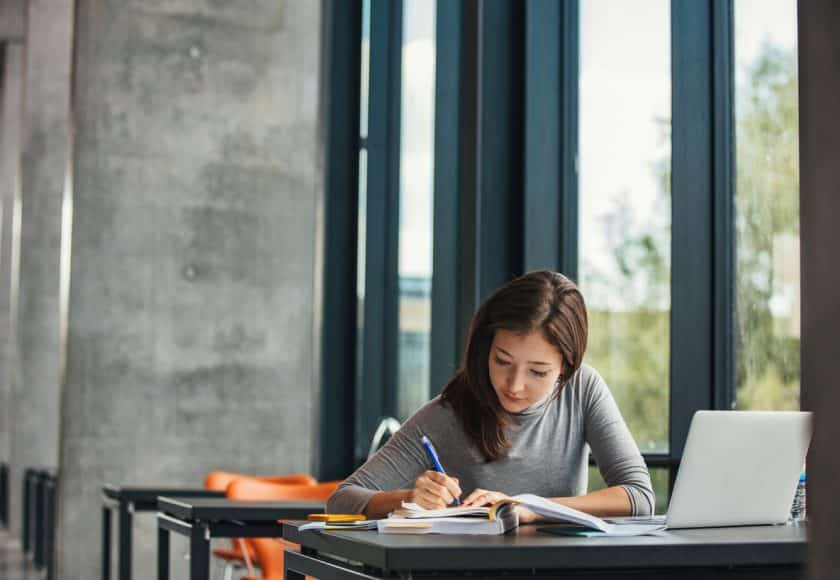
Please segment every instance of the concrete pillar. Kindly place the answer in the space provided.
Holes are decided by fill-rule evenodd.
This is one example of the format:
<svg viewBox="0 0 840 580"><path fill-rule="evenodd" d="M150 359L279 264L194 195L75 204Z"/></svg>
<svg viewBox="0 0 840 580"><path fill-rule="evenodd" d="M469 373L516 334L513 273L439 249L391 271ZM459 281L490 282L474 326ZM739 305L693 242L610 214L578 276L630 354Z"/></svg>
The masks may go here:
<svg viewBox="0 0 840 580"><path fill-rule="evenodd" d="M13 287L17 285L17 270L14 257L19 247L19 229L15 227L15 216L20 203L19 189L20 175L20 134L23 81L23 46L19 43L8 42L0 53L3 59L0 87L0 460L9 462L11 454L11 440L13 432L12 393L14 381L20 379L13 322L14 318ZM12 528L16 530L20 523L19 518L11 520Z"/></svg>
<svg viewBox="0 0 840 580"><path fill-rule="evenodd" d="M92 578L99 574L99 487L101 483L199 485L211 469L279 473L311 470L314 384L313 347L316 223L321 187L317 117L321 3L308 0L217 2L190 0L170 2L78 0L74 85L75 141L71 264L66 375L62 403L59 562L61 578ZM147 515L136 518L134 550L135 578L154 577L155 517ZM186 575L186 564L174 546L173 576Z"/></svg>
<svg viewBox="0 0 840 580"><path fill-rule="evenodd" d="M59 262L61 231L60 211L69 143L70 71L72 44L73 0L31 0L28 4L24 74L24 95L21 140L22 153L21 176L21 230L19 284L16 330L22 380L16 384L11 407L14 419L11 455L11 515L17 526L19 521L22 471L28 466L56 466L58 462L58 434L60 334L59 307Z"/></svg>
<svg viewBox="0 0 840 580"><path fill-rule="evenodd" d="M800 215L802 302L801 382L802 408L815 413L815 429L807 464L807 505L810 560L807 577L811 580L833 580L840 577L840 499L837 494L837 483L840 478L840 460L836 447L840 439L840 390L837 386L837 378L840 373L840 304L837 299L840 276L837 266L837 251L840 246L840 233L835 216L840 212L840 167L837 163L837 152L840 147L840 38L837 34L837 25L840 20L840 4L831 0L800 0L798 4L799 80Z"/></svg>
<svg viewBox="0 0 840 580"><path fill-rule="evenodd" d="M19 43L23 40L25 33L25 16L26 0L0 0L0 42L12 42Z"/></svg>

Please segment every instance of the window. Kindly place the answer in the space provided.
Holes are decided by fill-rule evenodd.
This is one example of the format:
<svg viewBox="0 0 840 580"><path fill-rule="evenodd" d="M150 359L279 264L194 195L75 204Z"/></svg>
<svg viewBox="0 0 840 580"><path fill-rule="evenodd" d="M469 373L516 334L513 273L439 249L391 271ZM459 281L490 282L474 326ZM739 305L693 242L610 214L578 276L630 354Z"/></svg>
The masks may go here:
<svg viewBox="0 0 840 580"><path fill-rule="evenodd" d="M669 490L669 469L661 467L653 467L649 469L651 478L651 482L656 495L654 511L655 514L666 514L669 500L668 488ZM598 469L594 466L590 466L589 471L589 492L596 491L607 487Z"/></svg>
<svg viewBox="0 0 840 580"><path fill-rule="evenodd" d="M800 347L799 193L796 16L796 0L735 0L735 137L736 151L735 214L736 250L736 384L737 408L775 410L799 409Z"/></svg>
<svg viewBox="0 0 840 580"><path fill-rule="evenodd" d="M605 378L642 453L668 453L670 270L670 119L671 115L670 40L670 1L646 2L642 11L639 4L613 0L585 0L581 5L581 44L579 92L579 284L587 301L590 325L589 343L585 360ZM667 502L668 482L667 469L651 470L658 502ZM604 485L599 477L591 477L590 490Z"/></svg>
<svg viewBox="0 0 840 580"><path fill-rule="evenodd" d="M433 152L435 73L435 3L424 0L405 0L403 10L401 102L399 272L399 355L397 406L398 419L402 421L429 399L432 251Z"/></svg>
<svg viewBox="0 0 840 580"><path fill-rule="evenodd" d="M429 375L432 257L432 194L435 62L435 3L422 0L364 0L360 2L361 18L359 168L356 263L356 348L354 462L364 460L379 422L389 415L404 419L429 398Z"/></svg>
<svg viewBox="0 0 840 580"><path fill-rule="evenodd" d="M607 381L642 452L668 452L670 257L670 16L668 0L646 3L642 12L637 4L613 0L586 0L581 7L581 31L579 192L580 222L579 284L587 300L590 317L590 335L586 362L596 368Z"/></svg>
<svg viewBox="0 0 840 580"><path fill-rule="evenodd" d="M356 336L354 462L359 460L381 415L406 418L450 377L457 366L469 320L477 303L506 279L538 267L558 268L577 277L590 312L590 339L585 361L604 375L651 470L661 512L695 411L705 409L793 409L799 404L799 251L796 35L796 0L727 0L719 2L572 0L565 2L458 3L423 0L354 0L361 17L361 82L353 81L361 97L359 165L358 213L348 210L347 231L358 232L358 244L336 244L333 267L351 263L358 273L357 324L345 324ZM344 319L352 308L335 298ZM350 352L350 337L333 344Z"/></svg>
<svg viewBox="0 0 840 580"><path fill-rule="evenodd" d="M365 283L366 271L365 267L366 243L367 189L367 146L370 75L370 0L362 0L361 6L362 10L360 51L360 122L359 127L360 133L358 163L358 207L357 236L357 287L356 291L357 301L356 326L356 370L355 385L363 384L363 377L365 304Z"/></svg>

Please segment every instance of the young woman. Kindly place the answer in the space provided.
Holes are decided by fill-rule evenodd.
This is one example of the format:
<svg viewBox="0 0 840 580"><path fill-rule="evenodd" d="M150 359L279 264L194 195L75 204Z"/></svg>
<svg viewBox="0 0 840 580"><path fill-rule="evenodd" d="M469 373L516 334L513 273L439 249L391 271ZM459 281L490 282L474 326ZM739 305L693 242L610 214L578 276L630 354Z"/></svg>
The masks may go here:
<svg viewBox="0 0 840 580"><path fill-rule="evenodd" d="M533 493L598 516L643 515L653 514L654 498L649 472L604 380L590 367L582 364L589 329L584 299L575 284L561 274L539 270L521 277L500 288L480 307L471 324L463 365L441 394L419 409L379 451L354 473L330 497L327 508L331 513L363 513L370 518L382 518L406 501L428 508L445 507L459 497L465 505L485 505L517 493ZM585 494L590 448L608 488ZM424 434L432 441L447 475L435 472L420 440ZM524 523L535 521L534 514L523 509L519 520Z"/></svg>

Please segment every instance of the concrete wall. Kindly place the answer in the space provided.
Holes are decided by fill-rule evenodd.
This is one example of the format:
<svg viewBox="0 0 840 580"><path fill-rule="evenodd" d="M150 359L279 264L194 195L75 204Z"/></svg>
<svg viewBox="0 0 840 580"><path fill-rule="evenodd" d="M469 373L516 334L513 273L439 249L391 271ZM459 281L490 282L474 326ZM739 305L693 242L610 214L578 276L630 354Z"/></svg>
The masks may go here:
<svg viewBox="0 0 840 580"><path fill-rule="evenodd" d="M7 43L0 53L3 59L2 70L3 77L0 81L0 460L6 461L10 460L13 415L11 411L13 384L18 375L12 307L12 287L17 274L13 267L13 218L15 214L15 204L20 202L17 192L20 167L20 132L23 80L23 46L19 43ZM18 518L11 521L16 526L20 524Z"/></svg>
<svg viewBox="0 0 840 580"><path fill-rule="evenodd" d="M317 128L321 2L306 0L180 0L162 3L145 0L78 0L75 26L73 204L66 375L62 398L59 569L61 578L91 578L99 575L99 488L102 483L200 485L206 472L219 468L249 472L310 471L313 397L313 299L317 209L320 195L319 150ZM154 578L155 523L152 515L136 518L134 551L135 578ZM187 574L180 546L174 544L173 576Z"/></svg>
<svg viewBox="0 0 840 580"><path fill-rule="evenodd" d="M61 235L60 208L66 173L66 161L69 149L70 64L71 60L73 0L32 0L28 5L24 75L24 94L21 133L21 202L20 283L17 301L17 339L22 379L14 385L14 395L11 407L14 421L11 455L11 514L13 522L19 522L22 470L28 466L56 466L58 458L59 353L59 250Z"/></svg>
<svg viewBox="0 0 840 580"><path fill-rule="evenodd" d="M0 0L0 42L5 41L21 42L25 35L25 16L26 0Z"/></svg>

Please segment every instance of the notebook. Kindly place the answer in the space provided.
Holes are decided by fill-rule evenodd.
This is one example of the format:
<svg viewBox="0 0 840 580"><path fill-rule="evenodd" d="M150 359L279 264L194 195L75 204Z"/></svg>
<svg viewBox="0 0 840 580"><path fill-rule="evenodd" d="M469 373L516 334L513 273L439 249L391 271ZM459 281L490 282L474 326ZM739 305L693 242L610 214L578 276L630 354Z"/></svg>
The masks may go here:
<svg viewBox="0 0 840 580"><path fill-rule="evenodd" d="M373 530L377 529L377 520L361 520L357 521L349 521L345 522L335 521L321 521L309 522L300 526L297 531L316 530L336 531L359 530Z"/></svg>
<svg viewBox="0 0 840 580"><path fill-rule="evenodd" d="M380 533L425 534L458 534L485 535L502 534L518 526L518 514L514 507L520 504L546 520L561 522L574 525L571 529L592 531L602 535L639 535L661 530L663 526L619 527L595 516L568 507L532 494L521 494L498 502L488 507L463 506L429 510L412 503L404 503L401 508L391 513L388 518L378 521L377 528Z"/></svg>

